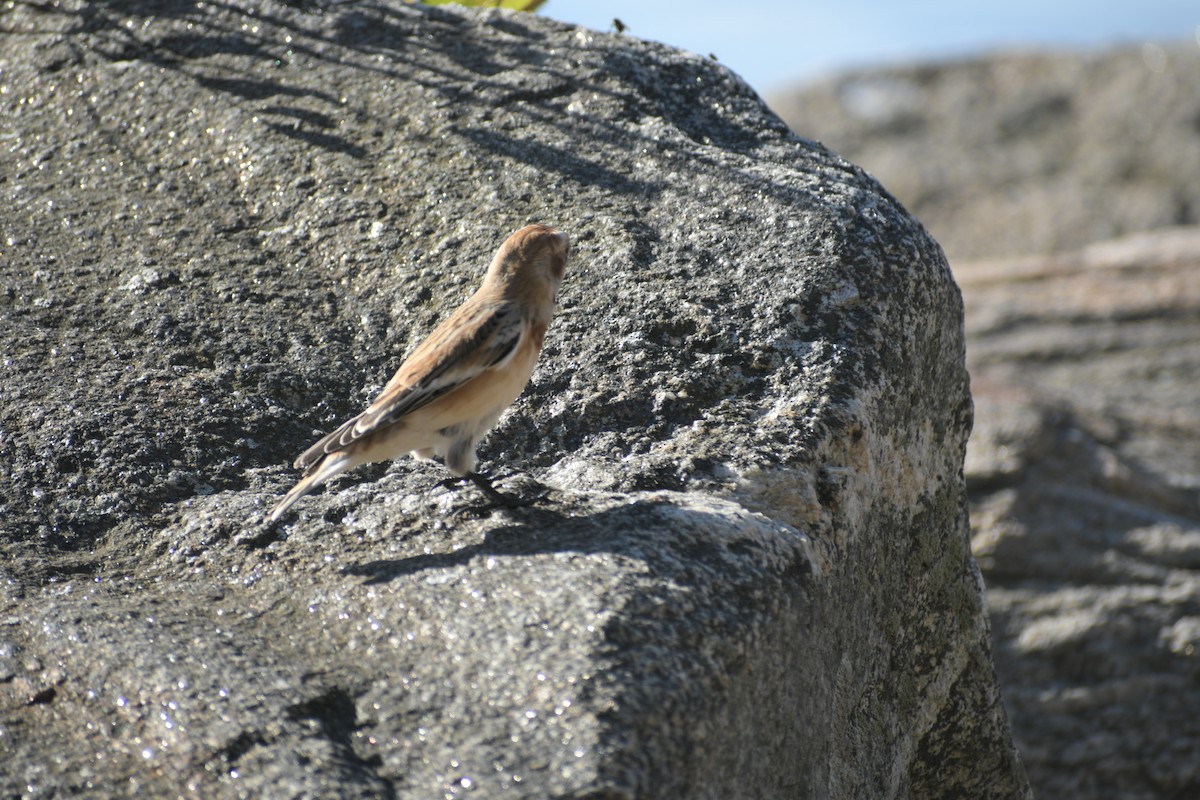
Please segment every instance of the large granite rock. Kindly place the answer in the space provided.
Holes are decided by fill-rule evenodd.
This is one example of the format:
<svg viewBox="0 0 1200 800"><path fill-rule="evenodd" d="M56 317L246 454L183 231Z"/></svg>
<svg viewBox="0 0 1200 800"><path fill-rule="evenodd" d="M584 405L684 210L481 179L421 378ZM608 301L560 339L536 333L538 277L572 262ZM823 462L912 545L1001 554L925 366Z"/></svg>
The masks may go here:
<svg viewBox="0 0 1200 800"><path fill-rule="evenodd" d="M1081 53L1015 54L847 73L771 97L771 104L798 133L820 141L874 173L931 230L955 264L961 258L1011 256L1068 250L1135 231L1200 223L1200 49L1194 41Z"/></svg>
<svg viewBox="0 0 1200 800"><path fill-rule="evenodd" d="M16 5L6 10L0 61L3 376L1 413L0 792L6 796L485 797L1020 797L1029 794L996 690L977 570L969 549L962 461L971 418L958 294L938 245L864 172L789 133L741 81L707 59L526 16L423 9L402 4L203 4L135 3ZM436 489L437 467L410 463L364 470L307 499L281 526L265 526L262 513L296 477L286 463L320 431L363 406L410 347L473 287L502 236L532 219L562 225L577 245L558 316L533 385L482 450L508 491L545 496L528 509L489 511L472 491Z"/></svg>

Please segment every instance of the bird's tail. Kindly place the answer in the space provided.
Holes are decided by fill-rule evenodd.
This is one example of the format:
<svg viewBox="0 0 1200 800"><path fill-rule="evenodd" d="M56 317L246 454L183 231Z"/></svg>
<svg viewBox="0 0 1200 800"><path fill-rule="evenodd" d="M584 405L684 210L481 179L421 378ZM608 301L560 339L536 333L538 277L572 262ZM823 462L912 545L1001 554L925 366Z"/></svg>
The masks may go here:
<svg viewBox="0 0 1200 800"><path fill-rule="evenodd" d="M287 510L301 498L330 479L362 463L350 453L342 452L336 452L329 455L309 474L293 487L271 511L269 517L270 522L278 520Z"/></svg>

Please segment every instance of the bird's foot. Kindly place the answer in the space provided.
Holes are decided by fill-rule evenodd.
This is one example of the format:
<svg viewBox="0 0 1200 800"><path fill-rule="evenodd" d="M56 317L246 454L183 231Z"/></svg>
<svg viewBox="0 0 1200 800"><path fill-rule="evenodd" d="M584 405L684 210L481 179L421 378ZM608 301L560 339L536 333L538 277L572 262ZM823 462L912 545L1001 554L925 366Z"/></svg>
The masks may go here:
<svg viewBox="0 0 1200 800"><path fill-rule="evenodd" d="M527 504L519 497L506 494L496 489L492 481L488 476L475 472L469 472L464 477L474 483L492 502L496 506L501 506L509 509L513 509Z"/></svg>
<svg viewBox="0 0 1200 800"><path fill-rule="evenodd" d="M532 505L545 496L548 491L544 490L532 496L507 494L498 490L489 476L476 472L470 472L460 477L451 477L439 482L438 485L448 488L454 488L468 482L472 483L491 501L489 505L472 510L479 512L500 508L511 510Z"/></svg>

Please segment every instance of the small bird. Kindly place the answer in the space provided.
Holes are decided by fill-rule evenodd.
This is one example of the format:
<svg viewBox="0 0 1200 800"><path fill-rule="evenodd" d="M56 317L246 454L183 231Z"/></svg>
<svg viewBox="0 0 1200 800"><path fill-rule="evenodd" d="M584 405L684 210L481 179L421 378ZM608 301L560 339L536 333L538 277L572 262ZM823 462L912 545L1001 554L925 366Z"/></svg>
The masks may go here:
<svg viewBox="0 0 1200 800"><path fill-rule="evenodd" d="M505 240L493 260L480 287L407 358L376 399L360 414L346 421L299 456L293 466L305 470L305 477L272 509L269 519L274 522L304 495L339 474L366 463L394 459L408 452L419 458L440 457L454 477L471 480L494 500L506 501L485 476L475 473L477 443L521 393L531 376L553 314L570 251L568 235L548 226L536 224L519 229Z"/></svg>

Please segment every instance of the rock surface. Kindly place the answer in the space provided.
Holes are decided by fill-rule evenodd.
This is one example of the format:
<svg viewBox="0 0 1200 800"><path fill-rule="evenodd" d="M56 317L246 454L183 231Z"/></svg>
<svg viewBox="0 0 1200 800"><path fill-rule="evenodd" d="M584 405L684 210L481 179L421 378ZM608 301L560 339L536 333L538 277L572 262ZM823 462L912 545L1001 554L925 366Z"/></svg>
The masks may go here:
<svg viewBox="0 0 1200 800"><path fill-rule="evenodd" d="M1013 54L941 64L928 64L847 73L770 98L772 107L801 135L818 140L875 174L934 234L954 264L963 258L1027 255L1068 250L1138 231L1200 222L1200 47L1192 44L1158 44L1092 53Z"/></svg>
<svg viewBox="0 0 1200 800"><path fill-rule="evenodd" d="M1144 48L1086 55L1012 56L857 73L799 90L775 102L801 134L819 139L875 171L948 247L963 294L976 422L967 457L974 549L986 578L1002 689L1036 796L1069 800L1130 800L1200 796L1200 716L1195 698L1200 680L1200 264L1200 230L1195 225L1200 171L1200 47L1148 44Z"/></svg>
<svg viewBox="0 0 1200 800"><path fill-rule="evenodd" d="M978 424L968 449L967 477L972 499L973 546L986 577L1004 696L1037 796L1129 800L1200 795L1200 723L1195 698L1200 675L1200 382L1200 227L1150 232L1059 256L962 263L955 269L966 299L970 365Z"/></svg>
<svg viewBox="0 0 1200 800"><path fill-rule="evenodd" d="M6 796L489 797L1023 797L1028 791L997 693L977 570L969 546L962 461L971 418L958 293L938 245L864 172L789 133L740 80L710 60L532 17L416 8L402 3L224 5L136 2L11 6L0 56L3 342L0 418L0 793ZM539 373L481 451L508 491L545 495L531 508L489 511L471 491L434 490L438 468L409 462L365 470L304 501L279 527L264 526L262 513L297 476L285 464L319 432L362 407L421 336L473 287L502 236L531 219L559 224L574 236L575 256Z"/></svg>

